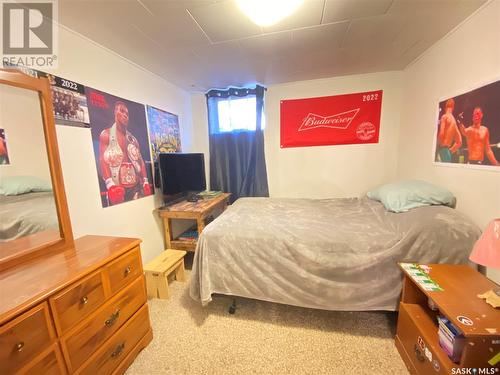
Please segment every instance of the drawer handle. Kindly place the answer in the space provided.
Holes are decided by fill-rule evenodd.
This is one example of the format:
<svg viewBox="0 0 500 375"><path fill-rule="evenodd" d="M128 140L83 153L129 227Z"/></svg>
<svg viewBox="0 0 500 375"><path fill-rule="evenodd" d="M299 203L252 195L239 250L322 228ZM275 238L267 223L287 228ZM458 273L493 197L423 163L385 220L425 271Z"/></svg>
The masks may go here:
<svg viewBox="0 0 500 375"><path fill-rule="evenodd" d="M105 324L107 327L111 327L116 321L119 317L120 311L118 308L105 322Z"/></svg>
<svg viewBox="0 0 500 375"><path fill-rule="evenodd" d="M82 297L80 301L81 305L85 305L88 304L88 298L89 297L86 296Z"/></svg>
<svg viewBox="0 0 500 375"><path fill-rule="evenodd" d="M125 346L125 342L122 343L116 347L116 349L111 353L111 357L114 358L115 358L121 355L123 351Z"/></svg>
<svg viewBox="0 0 500 375"><path fill-rule="evenodd" d="M124 271L124 277L127 277L132 271L132 270L131 266L127 266Z"/></svg>
<svg viewBox="0 0 500 375"><path fill-rule="evenodd" d="M15 347L17 352L22 352L24 348L25 344L24 342L20 342L16 344Z"/></svg>
<svg viewBox="0 0 500 375"><path fill-rule="evenodd" d="M423 362L425 361L424 355L421 352L421 351L417 345L416 343L414 346L415 355L418 361Z"/></svg>

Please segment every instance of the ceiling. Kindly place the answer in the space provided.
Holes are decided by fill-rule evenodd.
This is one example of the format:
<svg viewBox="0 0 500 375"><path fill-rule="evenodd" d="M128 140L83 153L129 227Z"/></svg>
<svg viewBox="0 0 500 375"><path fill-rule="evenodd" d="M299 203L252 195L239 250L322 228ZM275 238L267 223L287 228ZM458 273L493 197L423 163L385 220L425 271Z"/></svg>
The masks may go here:
<svg viewBox="0 0 500 375"><path fill-rule="evenodd" d="M188 91L204 91L211 88L244 85L257 82L265 85L343 75L402 69L482 5L487 0L306 0L298 11L274 26L262 28L251 22L239 9L233 0L59 0L59 22Z"/></svg>

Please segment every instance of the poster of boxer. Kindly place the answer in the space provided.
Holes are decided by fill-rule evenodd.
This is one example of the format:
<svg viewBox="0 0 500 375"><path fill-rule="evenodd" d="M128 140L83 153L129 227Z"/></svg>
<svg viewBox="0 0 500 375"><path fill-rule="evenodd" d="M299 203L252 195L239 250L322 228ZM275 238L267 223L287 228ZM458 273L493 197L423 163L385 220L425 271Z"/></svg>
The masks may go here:
<svg viewBox="0 0 500 375"><path fill-rule="evenodd" d="M379 136L382 96L382 90L313 98L286 100L281 101L280 112L281 148L329 145L378 143Z"/></svg>
<svg viewBox="0 0 500 375"><path fill-rule="evenodd" d="M55 121L58 125L68 125L82 127L90 127L89 122L89 116L87 103L87 99L85 93L85 86L69 80L49 74L46 74L51 85L52 98Z"/></svg>
<svg viewBox="0 0 500 375"><path fill-rule="evenodd" d="M144 105L117 97L94 89L87 88L86 90L94 151L103 207L111 206L148 196L153 194L151 162Z"/></svg>
<svg viewBox="0 0 500 375"><path fill-rule="evenodd" d="M448 97L439 102L434 149L434 162L442 164L450 164L488 168L500 170L500 108L498 104L500 100L500 79L486 85L452 97Z"/></svg>
<svg viewBox="0 0 500 375"><path fill-rule="evenodd" d="M155 108L151 106L147 106L147 116L149 133L152 156L152 160L156 163L159 153L181 152L181 145L178 116L174 114Z"/></svg>
<svg viewBox="0 0 500 375"><path fill-rule="evenodd" d="M8 156L7 141L5 131L4 129L0 128L0 165L9 165L10 163L9 154Z"/></svg>

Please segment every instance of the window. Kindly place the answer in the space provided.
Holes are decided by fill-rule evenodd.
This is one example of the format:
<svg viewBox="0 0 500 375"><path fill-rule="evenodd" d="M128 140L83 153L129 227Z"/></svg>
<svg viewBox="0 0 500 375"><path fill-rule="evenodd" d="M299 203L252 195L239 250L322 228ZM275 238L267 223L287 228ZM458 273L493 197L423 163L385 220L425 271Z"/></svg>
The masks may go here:
<svg viewBox="0 0 500 375"><path fill-rule="evenodd" d="M226 100L221 100L217 102L218 116L218 133L225 133L239 131L256 131L256 100L255 95L251 97L237 98L230 98ZM261 122L262 130L264 127L264 115Z"/></svg>

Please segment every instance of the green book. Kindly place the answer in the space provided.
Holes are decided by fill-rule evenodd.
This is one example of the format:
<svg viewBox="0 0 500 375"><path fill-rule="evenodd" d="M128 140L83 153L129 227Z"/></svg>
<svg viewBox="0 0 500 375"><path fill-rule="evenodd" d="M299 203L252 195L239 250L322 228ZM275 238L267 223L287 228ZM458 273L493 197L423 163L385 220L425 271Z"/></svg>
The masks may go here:
<svg viewBox="0 0 500 375"><path fill-rule="evenodd" d="M197 195L202 198L213 198L223 193L220 191L204 191L197 194Z"/></svg>

